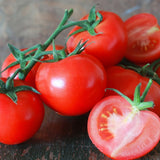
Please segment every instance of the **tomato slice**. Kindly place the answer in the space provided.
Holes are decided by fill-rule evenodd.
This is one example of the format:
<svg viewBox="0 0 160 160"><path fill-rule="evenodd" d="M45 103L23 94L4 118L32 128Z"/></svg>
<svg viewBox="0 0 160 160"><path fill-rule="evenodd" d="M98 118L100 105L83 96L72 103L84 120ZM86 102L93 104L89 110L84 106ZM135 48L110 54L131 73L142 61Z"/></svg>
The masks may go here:
<svg viewBox="0 0 160 160"><path fill-rule="evenodd" d="M151 62L159 58L160 58L160 28L157 21L156 17L151 14L147 13L141 13L131 17L125 21L125 25L127 30L128 36L128 44L127 51L125 57L129 60L136 63L146 63Z"/></svg>
<svg viewBox="0 0 160 160"><path fill-rule="evenodd" d="M118 95L114 96L110 96L106 97L99 102L95 106L90 113L88 121L88 133L91 140L96 147L103 153L110 158L122 160L127 159L133 159L138 158L146 154L150 151L156 146L160 139L160 120L158 116L154 113L150 111L141 111L134 109L129 102L122 97Z"/></svg>

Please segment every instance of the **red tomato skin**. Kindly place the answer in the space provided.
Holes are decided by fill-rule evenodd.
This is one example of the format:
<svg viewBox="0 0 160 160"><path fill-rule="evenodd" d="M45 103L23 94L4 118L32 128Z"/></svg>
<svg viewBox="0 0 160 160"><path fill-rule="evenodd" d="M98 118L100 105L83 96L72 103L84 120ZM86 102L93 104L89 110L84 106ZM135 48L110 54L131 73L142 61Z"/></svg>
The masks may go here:
<svg viewBox="0 0 160 160"><path fill-rule="evenodd" d="M156 73L158 76L159 78L160 76L160 67L158 67L156 71Z"/></svg>
<svg viewBox="0 0 160 160"><path fill-rule="evenodd" d="M128 36L128 43L127 50L125 56L128 60L137 64L144 64L152 62L157 59L160 58L160 34L160 28L157 20L155 16L149 13L141 13L131 17L125 21L125 25L127 30Z"/></svg>
<svg viewBox="0 0 160 160"><path fill-rule="evenodd" d="M4 94L0 94L0 142L5 144L12 145L19 144L24 142L30 139L39 129L43 121L44 117L44 107L42 102L38 95L30 91L21 91L17 93L18 100L16 105L9 97ZM19 80L15 80L14 82L15 86L24 85L24 82L23 82Z"/></svg>
<svg viewBox="0 0 160 160"><path fill-rule="evenodd" d="M35 87L35 76L38 68L41 63L39 62L37 62L28 74L25 79L26 82L30 85L34 87ZM11 76L19 67L20 69L20 65L16 65L12 67L1 73L1 75L3 78L7 78ZM13 54L9 54L4 61L1 68L1 71L5 69L7 66L16 61L15 56L14 58ZM52 45L49 45L47 49L45 50L48 51L52 51L53 49ZM51 59L54 57L50 56L45 56L43 60ZM60 49L59 50L65 47L62 47L64 46L58 45L57 44L56 49ZM15 79L19 79L18 74L15 78ZM27 49L25 48L26 49L21 49L22 51Z"/></svg>
<svg viewBox="0 0 160 160"><path fill-rule="evenodd" d="M107 81L107 87L110 88L114 88L120 91L127 96L132 99L133 99L135 89L138 84L141 83L141 87L140 94L142 94L149 80L149 78L141 76L141 75L134 71L130 69L125 69L119 66L111 66L113 67L108 67L106 70L107 76L108 74ZM153 101L154 103L154 107L148 109L154 112L160 116L160 98L159 100L160 94L160 85L154 81L153 82L149 91L145 98L145 101ZM107 90L106 95L106 96L111 95L115 95L118 94L113 91Z"/></svg>
<svg viewBox="0 0 160 160"><path fill-rule="evenodd" d="M102 62L104 66L109 66L114 65L120 62L124 56L125 53L127 48L127 33L122 20L119 16L114 13L110 12L103 11L99 11L99 12L103 17L103 19L97 27L96 25L95 31L98 35L93 36L87 31L82 32L74 35L69 38L67 42L67 49L69 53L73 51L76 47L81 39L83 43L88 39L85 50L81 53L84 53L92 55L96 57ZM76 27L72 29L69 35L80 28L81 27L76 26ZM80 19L84 20L88 18L88 15L87 15Z"/></svg>
<svg viewBox="0 0 160 160"><path fill-rule="evenodd" d="M88 55L82 54L71 56L62 60L58 62L52 63L45 63L41 64L37 72L36 77L36 84L37 90L41 93L41 97L46 104L51 108L59 113L63 115L70 116L74 116L83 114L89 111L94 105L96 103L104 96L107 82L106 72L102 64L95 57Z"/></svg>
<svg viewBox="0 0 160 160"><path fill-rule="evenodd" d="M120 116L124 116L127 112L131 113L131 106L128 101L127 101L122 97L118 95L112 95L114 96L109 96L102 99L94 106L89 115L88 120L87 126L88 134L93 144L104 154L109 157L113 159L120 160L127 160L139 158L145 155L151 151L159 142L160 138L160 118L154 112L148 111L140 111L135 117L139 119L141 121L141 125L135 132L139 129L141 130L133 140L121 148L116 151L118 152L115 152L116 147L119 145L118 137L115 136L120 136L119 139L120 140L127 136L127 131L124 131L124 134L118 134L117 132L117 135L108 137L102 134L102 137L100 134L98 126L100 126L100 120L98 123L98 117L102 116L99 114L106 114L108 110L108 116L103 116L104 118L103 124L108 122L107 118L109 118L110 117L112 113L117 114L117 112L114 112L113 108L114 108L118 111ZM129 127L136 125L135 121L134 120L136 119L133 119L131 124L133 124ZM128 134L132 128L128 129ZM117 125L121 125L120 121ZM110 112L112 108L113 112ZM133 135L137 133L132 133ZM118 140L113 140L116 138ZM106 113L103 112L106 111Z"/></svg>

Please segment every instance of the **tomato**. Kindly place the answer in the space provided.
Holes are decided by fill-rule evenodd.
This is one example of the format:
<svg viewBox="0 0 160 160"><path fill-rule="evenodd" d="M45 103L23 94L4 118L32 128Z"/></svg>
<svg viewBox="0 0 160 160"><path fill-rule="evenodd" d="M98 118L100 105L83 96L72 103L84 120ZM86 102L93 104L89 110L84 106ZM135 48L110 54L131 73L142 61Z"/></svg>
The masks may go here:
<svg viewBox="0 0 160 160"><path fill-rule="evenodd" d="M76 47L80 40L83 42L88 41L85 46L87 46L86 47L82 53L84 53L92 55L96 57L102 62L104 66L110 66L119 63L124 56L127 46L127 33L122 20L119 16L114 13L110 12L103 11L99 11L99 13L103 16L103 20L95 27L95 31L98 35L92 36L88 31L84 31L71 36L68 40L66 44L67 45L67 49L69 53L73 51ZM73 28L69 34L69 35L80 28L80 27L77 26ZM88 15L87 15L80 19L84 20L88 19Z"/></svg>
<svg viewBox="0 0 160 160"><path fill-rule="evenodd" d="M72 116L80 115L85 113L89 111L94 105L96 103L104 96L107 81L106 74L105 70L103 66L99 61L99 60L92 56L83 54L76 55L70 56L60 61L52 63L45 63L41 64L37 71L35 80L37 89L41 94L42 100L51 108L57 112L63 115Z"/></svg>
<svg viewBox="0 0 160 160"><path fill-rule="evenodd" d="M19 68L20 68L20 65L16 65L12 67L1 73L1 75L3 78L7 78L13 75L14 72ZM3 71L7 66L16 61L16 60L12 53L8 55L4 61L1 68L1 71ZM35 73L35 69L36 71L38 67L38 65L35 65L35 66L30 72L26 78L26 82L28 82L32 85L34 80L32 78ZM25 48L23 49L20 50L23 51L27 49L28 48ZM18 74L15 78L15 79L19 79L18 76Z"/></svg>
<svg viewBox="0 0 160 160"><path fill-rule="evenodd" d="M17 99L17 104L12 101L9 97L4 94L0 93L0 143L9 144L9 145L18 144L23 142L29 139L37 132L41 125L44 117L44 107L42 102L39 96L35 93L31 91L20 91L16 93L18 94L17 95L18 101ZM21 80L14 80L14 86L18 86L25 85ZM5 81L4 79L1 80Z"/></svg>
<svg viewBox="0 0 160 160"><path fill-rule="evenodd" d="M144 110L146 111L140 111L131 106L131 105L127 100L122 97L118 95L113 95L115 96L110 96L106 97L96 104L94 108L90 112L88 120L88 134L91 140L96 147L103 153L107 156L113 159L120 160L124 160L135 159L140 157L146 154L152 150L158 143L160 139L160 118L154 113L150 111Z"/></svg>
<svg viewBox="0 0 160 160"><path fill-rule="evenodd" d="M133 99L134 91L136 87L140 82L141 84L141 93L140 91L141 95L147 85L149 78L141 76L141 75L134 71L130 69L125 69L119 66L113 66L106 69L106 71L108 76L107 79L107 87L110 88L114 88L120 91L127 96L132 99ZM149 91L145 98L145 101L153 101L154 103L154 107L149 109L156 113L160 116L160 95L160 85L154 81L153 82ZM107 91L105 96L112 95L118 94L113 91Z"/></svg>
<svg viewBox="0 0 160 160"><path fill-rule="evenodd" d="M156 71L156 73L160 79L160 67L158 67Z"/></svg>
<svg viewBox="0 0 160 160"><path fill-rule="evenodd" d="M129 60L138 64L138 63L142 63L142 64L151 62L159 58L160 58L160 28L157 20L155 16L149 13L141 13L131 17L125 21L125 25L128 33L128 44L127 51L125 57Z"/></svg>
<svg viewBox="0 0 160 160"><path fill-rule="evenodd" d="M39 66L41 63L39 62L38 61L30 71L26 77L25 80L26 82L33 86L35 86L35 75ZM20 69L20 65L16 65L8 69L1 73L2 77L7 78L11 76L19 67ZM16 61L15 56L14 58L13 54L9 54L5 60L4 61L1 68L1 71L5 69L7 66ZM48 45L50 46L45 50L48 51L52 51L53 49L52 45ZM43 60L51 59L53 57L51 56L45 56L45 58ZM56 49L60 49L59 50L65 47L58 45L57 44ZM18 74L15 78L15 79L19 79ZM21 49L22 51L26 49L25 47L25 49ZM27 54L29 54L28 52Z"/></svg>

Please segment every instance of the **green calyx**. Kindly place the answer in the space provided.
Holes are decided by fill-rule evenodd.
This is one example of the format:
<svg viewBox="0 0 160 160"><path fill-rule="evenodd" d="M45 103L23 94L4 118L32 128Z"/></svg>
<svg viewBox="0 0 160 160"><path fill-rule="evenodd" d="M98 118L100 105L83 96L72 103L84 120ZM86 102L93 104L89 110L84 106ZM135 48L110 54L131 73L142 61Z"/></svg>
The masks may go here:
<svg viewBox="0 0 160 160"><path fill-rule="evenodd" d="M6 83L2 80L0 78L0 94L4 94L13 100L14 103L17 103L17 95L16 93L21 91L25 91L27 90L32 91L39 94L39 92L35 89L32 87L26 85L18 86L14 87L14 81L10 79L7 80Z"/></svg>
<svg viewBox="0 0 160 160"><path fill-rule="evenodd" d="M66 54L65 48L64 48L60 50L59 49L57 50L53 39L52 47L53 45L53 51L43 51L40 53L32 57L32 59L33 59L37 62L45 63L56 62L64 59L70 56L76 55L81 53L85 48L85 44L88 42L86 41L82 43L81 40L76 47L70 54ZM46 55L53 55L54 58L53 59L45 60L41 61L43 60L37 60L44 56ZM26 68L27 70L27 67L30 68L29 64Z"/></svg>
<svg viewBox="0 0 160 160"><path fill-rule="evenodd" d="M109 88L105 89L108 90L112 90L114 91L127 100L132 106L134 108L137 110L145 110L149 108L153 107L154 103L152 101L144 102L144 100L152 84L152 79L149 79L149 81L143 93L141 94L143 95L140 95L140 91L141 83L137 85L137 87L135 89L134 95L134 99L132 100L128 97L119 91L115 89Z"/></svg>
<svg viewBox="0 0 160 160"><path fill-rule="evenodd" d="M54 42L53 40L53 51L43 51L38 54L35 54L34 52L31 53L31 55L26 55L26 49L24 52L17 49L12 45L8 45L11 49L15 58L17 59L16 63L9 65L5 70L12 66L14 66L13 64L20 64L24 62L26 64L24 65L20 65L20 68L16 70L12 76L8 78L6 82L3 82L0 78L0 93L6 95L13 100L14 103L17 103L17 92L29 90L34 92L40 94L37 90L32 87L26 85L14 87L14 82L13 80L18 74L24 76L28 68L29 71L32 64L33 63L28 63L29 61L42 62L56 62L66 58L74 55L79 54L85 49L84 45L85 45L87 41L83 43L80 41L74 51L67 55L65 51L65 49L60 50L56 50L56 48ZM41 59L44 55L50 55L48 54L53 55L54 59L47 60L42 61L38 59ZM33 46L32 49L34 49ZM34 55L32 55L32 54L34 53ZM37 47L36 45L35 47Z"/></svg>
<svg viewBox="0 0 160 160"><path fill-rule="evenodd" d="M90 11L88 18L88 20L85 20L81 22L83 23L79 23L78 26L82 27L81 28L77 30L76 31L69 35L69 37L73 35L84 31L88 31L90 34L90 35L94 36L98 34L100 34L95 32L95 27L101 22L103 18L101 14L98 12L96 12L95 7L94 5Z"/></svg>

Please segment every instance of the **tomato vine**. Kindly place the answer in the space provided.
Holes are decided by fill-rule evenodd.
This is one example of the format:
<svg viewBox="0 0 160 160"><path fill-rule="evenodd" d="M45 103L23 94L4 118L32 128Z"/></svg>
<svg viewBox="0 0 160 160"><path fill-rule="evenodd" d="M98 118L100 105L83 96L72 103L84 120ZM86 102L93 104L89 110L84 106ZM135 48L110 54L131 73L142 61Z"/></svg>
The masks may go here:
<svg viewBox="0 0 160 160"><path fill-rule="evenodd" d="M73 9L68 10L66 9L63 17L58 26L55 30L50 36L44 43L45 44L37 44L23 51L17 48L13 45L12 44L8 44L8 46L10 50L14 57L15 57L16 61L7 66L6 68L1 71L1 73L14 66L19 64L20 68L16 70L14 74L7 79L5 87L4 86L4 82L1 81L0 91L1 93L5 93L7 95L15 102L17 101L16 92L27 89L32 90L37 93L39 92L32 87L22 87L14 88L13 84L13 80L16 75L18 75L20 80L24 80L33 67L37 62L55 62L70 56L81 53L84 49L84 45L85 45L87 41L82 43L81 40L78 44L74 51L67 55L66 56L65 49L57 50L56 51L54 41L59 34L66 29L71 27L74 26L79 26L82 28L77 32L81 32L87 30L91 35L95 35L96 34L94 30L94 29L102 20L102 15L98 12L95 11L95 7L91 7L93 8L90 11L90 15L88 19L88 20L73 21L69 21L69 19L73 13ZM46 55L53 55L54 59L43 61L40 60ZM50 44L54 45L53 46L53 51L45 51ZM7 91L12 88L12 93ZM96 18L99 17L98 19Z"/></svg>

